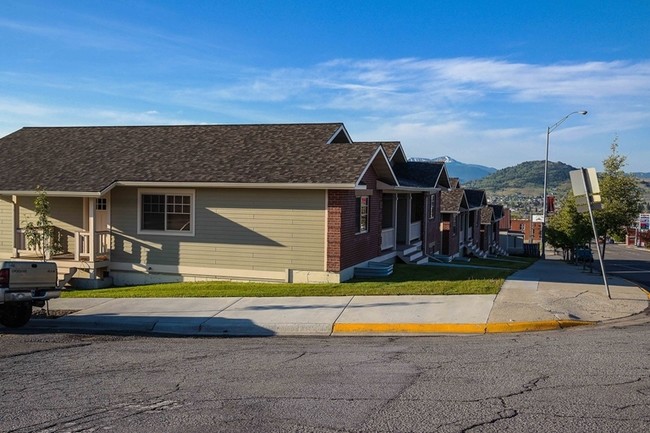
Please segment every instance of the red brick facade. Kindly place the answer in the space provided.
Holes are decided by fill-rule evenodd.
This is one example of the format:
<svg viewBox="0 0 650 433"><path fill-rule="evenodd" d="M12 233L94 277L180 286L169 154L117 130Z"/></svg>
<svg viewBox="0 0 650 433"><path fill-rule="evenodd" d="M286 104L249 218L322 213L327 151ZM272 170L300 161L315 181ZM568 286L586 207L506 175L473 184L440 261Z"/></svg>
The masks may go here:
<svg viewBox="0 0 650 433"><path fill-rule="evenodd" d="M488 224L481 224L481 238L480 249L487 252L492 252L491 245L494 243L499 243L499 221Z"/></svg>
<svg viewBox="0 0 650 433"><path fill-rule="evenodd" d="M541 236L542 222L533 222L529 219L511 219L511 231L516 231L520 232L524 234L524 243L532 243L541 242Z"/></svg>
<svg viewBox="0 0 650 433"><path fill-rule="evenodd" d="M443 221L441 225L442 227L442 246L441 250L442 254L452 256L459 252L459 243L458 234L460 221L460 216L456 214L442 214ZM455 222L455 228L454 225L454 220Z"/></svg>
<svg viewBox="0 0 650 433"><path fill-rule="evenodd" d="M371 166L366 173L363 180L367 187L368 192L372 192L370 198L368 214L368 232L357 234L357 195L356 191L334 190L328 190L327 265L327 271L338 272L359 263L372 259L381 255L381 216L382 196L380 191L376 190L376 175Z"/></svg>

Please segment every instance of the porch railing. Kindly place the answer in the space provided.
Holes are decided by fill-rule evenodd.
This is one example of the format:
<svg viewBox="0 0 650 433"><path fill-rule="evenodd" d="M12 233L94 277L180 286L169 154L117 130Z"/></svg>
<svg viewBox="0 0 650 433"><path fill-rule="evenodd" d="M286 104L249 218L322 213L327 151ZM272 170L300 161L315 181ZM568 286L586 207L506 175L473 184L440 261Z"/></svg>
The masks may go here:
<svg viewBox="0 0 650 433"><path fill-rule="evenodd" d="M16 231L16 249L20 251L26 251L37 254L42 254L42 251L38 248L31 246L29 246L26 238L24 230L19 227Z"/></svg>
<svg viewBox="0 0 650 433"><path fill-rule="evenodd" d="M413 222L410 224L409 233L409 242L413 240L416 240L420 238L421 228L421 221L415 221L417 222Z"/></svg>
<svg viewBox="0 0 650 433"><path fill-rule="evenodd" d="M382 229L381 246L381 250L386 250L394 247L395 245L395 229L393 228L385 228L387 229Z"/></svg>
<svg viewBox="0 0 650 433"><path fill-rule="evenodd" d="M28 256L43 256L43 250L37 245L29 245L25 232L25 230L21 228L17 228L15 238L15 248L19 254L25 254ZM54 227L54 234L53 232L55 238L62 236L58 228ZM51 250L47 255L48 259L52 253Z"/></svg>
<svg viewBox="0 0 650 433"><path fill-rule="evenodd" d="M90 258L90 232L75 232L75 260L80 260L83 258ZM95 256L104 255L108 256L108 252L110 251L110 232L106 231L95 232Z"/></svg>

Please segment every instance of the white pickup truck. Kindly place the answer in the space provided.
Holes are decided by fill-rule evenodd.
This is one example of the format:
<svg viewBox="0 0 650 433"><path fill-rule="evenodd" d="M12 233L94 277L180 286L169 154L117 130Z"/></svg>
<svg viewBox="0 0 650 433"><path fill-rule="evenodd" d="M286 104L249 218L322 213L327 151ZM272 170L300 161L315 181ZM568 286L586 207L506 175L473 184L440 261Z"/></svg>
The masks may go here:
<svg viewBox="0 0 650 433"><path fill-rule="evenodd" d="M2 261L0 265L0 323L6 327L17 328L26 325L31 317L33 306L43 306L46 300L60 297L61 289L57 284L57 267L55 263L35 261Z"/></svg>

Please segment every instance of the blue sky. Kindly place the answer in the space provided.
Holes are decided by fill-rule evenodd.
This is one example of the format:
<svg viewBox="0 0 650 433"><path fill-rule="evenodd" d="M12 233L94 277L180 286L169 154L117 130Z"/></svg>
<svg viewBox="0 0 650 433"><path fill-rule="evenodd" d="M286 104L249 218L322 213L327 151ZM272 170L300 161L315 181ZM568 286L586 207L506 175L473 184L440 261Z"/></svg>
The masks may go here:
<svg viewBox="0 0 650 433"><path fill-rule="evenodd" d="M616 136L620 152L628 157L627 171L650 171L650 2L644 0L610 1L555 0L537 1L358 1L350 0L258 1L65 1L2 0L0 30L0 136L26 126L111 125L237 123L344 122L353 140L401 140L408 156L431 157L448 155L461 161L501 168L544 158L546 128L576 110L589 110L588 116L572 116L551 134L550 160L600 169Z"/></svg>

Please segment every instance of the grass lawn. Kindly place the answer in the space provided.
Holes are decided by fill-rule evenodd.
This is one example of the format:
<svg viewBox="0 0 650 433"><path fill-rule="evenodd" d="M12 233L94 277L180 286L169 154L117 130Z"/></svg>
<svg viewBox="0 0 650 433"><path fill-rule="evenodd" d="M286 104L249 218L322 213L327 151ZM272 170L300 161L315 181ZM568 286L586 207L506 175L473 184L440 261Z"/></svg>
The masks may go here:
<svg viewBox="0 0 650 433"><path fill-rule="evenodd" d="M427 295L494 294L498 292L505 278L514 271L499 268L505 263L514 265L518 263L498 262L487 260L480 266L493 266L495 269L480 269L396 264L392 276L379 279L354 279L340 284L314 284L258 283L218 281L186 283L173 283L91 290L70 290L62 293L62 297L105 297L118 298L141 297L269 297L292 296L339 296L362 295ZM527 260L518 266L525 267L533 263ZM477 264L474 258L470 264ZM512 268L517 266L506 266Z"/></svg>

